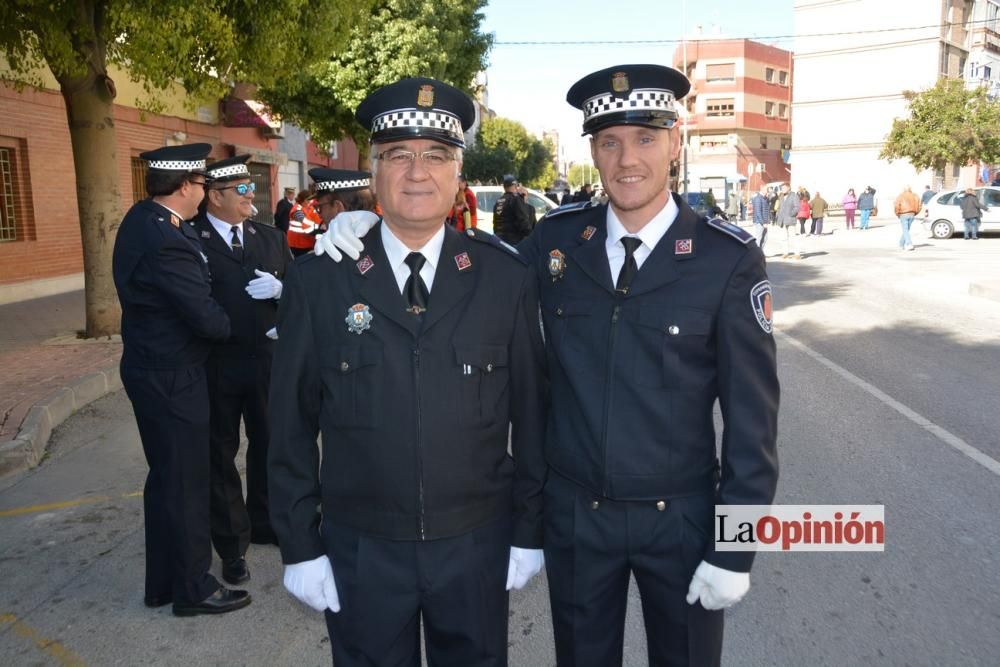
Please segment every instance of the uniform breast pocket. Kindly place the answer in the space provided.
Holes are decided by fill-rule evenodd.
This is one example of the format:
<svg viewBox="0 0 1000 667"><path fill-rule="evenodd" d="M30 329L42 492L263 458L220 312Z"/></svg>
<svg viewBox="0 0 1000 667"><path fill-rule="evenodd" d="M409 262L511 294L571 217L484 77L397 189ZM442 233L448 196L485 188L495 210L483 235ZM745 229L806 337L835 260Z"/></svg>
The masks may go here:
<svg viewBox="0 0 1000 667"><path fill-rule="evenodd" d="M647 308L640 311L637 329L637 343L633 346L634 360L633 374L637 383L644 386L694 389L714 377L714 350L713 331L714 317L711 312L686 308L663 309Z"/></svg>
<svg viewBox="0 0 1000 667"><path fill-rule="evenodd" d="M455 356L460 378L460 393L459 400L462 406L461 414L467 423L478 425L494 424L501 419L506 420L508 415L509 385L508 351L505 345L476 345L454 344Z"/></svg>
<svg viewBox="0 0 1000 667"><path fill-rule="evenodd" d="M351 427L371 427L375 425L378 404L381 399L378 384L382 369L383 351L381 345L345 345L335 347L326 354L321 371L325 404L331 404L334 421L338 426Z"/></svg>
<svg viewBox="0 0 1000 667"><path fill-rule="evenodd" d="M589 354L588 350L587 335L592 333L591 319L593 314L594 306L593 302L581 300L560 300L555 302L557 305L548 308L543 312L546 326L547 343L552 345L560 359L565 363L569 360L579 357L571 353L574 349L578 353Z"/></svg>

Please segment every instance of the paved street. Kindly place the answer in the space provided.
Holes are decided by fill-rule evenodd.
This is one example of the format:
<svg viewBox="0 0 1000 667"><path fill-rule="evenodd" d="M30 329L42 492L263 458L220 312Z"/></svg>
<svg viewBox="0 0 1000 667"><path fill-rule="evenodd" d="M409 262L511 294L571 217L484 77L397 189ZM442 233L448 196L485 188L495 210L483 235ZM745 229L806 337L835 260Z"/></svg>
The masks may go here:
<svg viewBox="0 0 1000 667"><path fill-rule="evenodd" d="M1000 504L1000 386L996 374L1000 364L1000 302L968 295L969 285L993 279L1000 256L1000 236L976 242L918 240L916 252L896 251L896 226L889 222L869 232L844 232L836 218L834 234L804 240L805 260L771 260L782 397L779 440L782 474L776 503L885 504L887 546L884 553L760 554L748 597L728 614L724 664L736 666L797 665L994 665L1000 652L1000 537L995 513ZM283 591L278 549L253 545L248 555L254 603L246 610L214 618L174 619L168 607L150 611L142 605L143 547L141 490L146 469L128 401L121 391L95 402L64 423L53 435L48 458L36 470L0 481L0 665L329 665L329 650L322 618L298 604ZM511 597L510 665L534 667L554 664L544 576ZM629 609L625 664L646 664L637 597Z"/></svg>

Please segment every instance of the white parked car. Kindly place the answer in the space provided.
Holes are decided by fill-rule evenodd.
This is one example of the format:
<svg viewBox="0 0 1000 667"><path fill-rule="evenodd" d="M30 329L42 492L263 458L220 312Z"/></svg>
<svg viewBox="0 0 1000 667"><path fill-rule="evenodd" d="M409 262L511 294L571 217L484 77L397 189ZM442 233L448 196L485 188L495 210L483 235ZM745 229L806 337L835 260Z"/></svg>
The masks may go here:
<svg viewBox="0 0 1000 667"><path fill-rule="evenodd" d="M932 237L938 239L946 239L955 234L962 234L964 227L959 201L964 195L964 189L956 189L935 194L929 201L924 210L924 225ZM979 231L1000 231L1000 186L982 186L975 189L980 204L987 209L982 215Z"/></svg>
<svg viewBox="0 0 1000 667"><path fill-rule="evenodd" d="M502 195L504 191L502 186L469 186L475 194L477 199L477 227L493 234L493 209L496 202ZM539 191L527 189L527 203L536 210L536 215L539 220L550 210L557 208L556 204Z"/></svg>

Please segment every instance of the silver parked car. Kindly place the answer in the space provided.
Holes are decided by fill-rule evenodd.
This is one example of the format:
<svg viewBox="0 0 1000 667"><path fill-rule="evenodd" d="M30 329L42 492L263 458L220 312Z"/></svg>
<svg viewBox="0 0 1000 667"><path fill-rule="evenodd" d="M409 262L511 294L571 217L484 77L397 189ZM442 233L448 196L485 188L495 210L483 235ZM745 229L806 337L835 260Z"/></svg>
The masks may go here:
<svg viewBox="0 0 1000 667"><path fill-rule="evenodd" d="M932 237L938 239L947 239L957 233L962 233L964 225L959 202L964 193L964 189L956 189L935 194L929 201L924 210L924 225ZM1000 231L1000 186L982 186L974 189L981 205L987 209L982 216L979 231Z"/></svg>
<svg viewBox="0 0 1000 667"><path fill-rule="evenodd" d="M502 186L469 186L475 194L477 199L477 228L493 233L493 209L496 202L502 195L504 191ZM542 193L528 188L527 193L527 203L536 210L536 215L539 220L550 210L558 206Z"/></svg>

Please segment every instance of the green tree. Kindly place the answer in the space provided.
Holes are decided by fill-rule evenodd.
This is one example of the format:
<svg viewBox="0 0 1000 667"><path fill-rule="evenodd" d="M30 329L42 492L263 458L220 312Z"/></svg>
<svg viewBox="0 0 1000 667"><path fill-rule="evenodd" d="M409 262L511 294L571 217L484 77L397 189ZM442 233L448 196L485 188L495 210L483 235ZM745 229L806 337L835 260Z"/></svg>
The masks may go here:
<svg viewBox="0 0 1000 667"><path fill-rule="evenodd" d="M108 75L109 64L120 66L145 87L145 108L157 108L156 93L178 83L195 99L220 99L234 82L243 81L265 84L276 82L328 55L359 15L367 9L371 0L339 0L316 2L309 0L202 0L20 0L0 3L0 52L8 62L11 81L19 87L42 84L39 73L47 66L58 82L65 102L76 176L78 208L84 253L87 336L103 336L118 332L120 308L116 297L111 271L112 246L121 217L114 116L115 83ZM290 48L290 28L309 27L305 37Z"/></svg>
<svg viewBox="0 0 1000 667"><path fill-rule="evenodd" d="M262 87L258 95L275 113L307 130L319 144L349 136L361 150L360 167L367 166L367 141L369 128L363 128L354 120L353 111L367 95L378 88L409 76L433 77L471 93L475 75L486 67L486 56L492 45L492 36L479 32L486 0L376 0L372 11L352 29L348 43L328 61L304 70L299 74Z"/></svg>
<svg viewBox="0 0 1000 667"><path fill-rule="evenodd" d="M570 166L567 175L567 180L573 189L578 189L585 184L594 184L600 182L600 174L596 167L590 163L575 163Z"/></svg>
<svg viewBox="0 0 1000 667"><path fill-rule="evenodd" d="M1000 161L1000 101L990 99L985 88L966 89L963 80L941 78L934 87L922 92L905 91L904 95L909 102L909 117L895 120L879 157L890 159L907 159L918 169L943 169L949 164L963 165L982 161L992 163Z"/></svg>
<svg viewBox="0 0 1000 667"><path fill-rule="evenodd" d="M554 178L551 144L547 144L529 134L522 124L506 118L485 118L481 122L475 146L466 151L463 170L469 179L485 182L499 182L505 174L512 174L529 187L548 187Z"/></svg>

